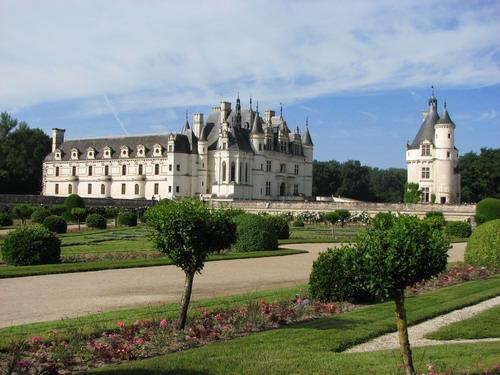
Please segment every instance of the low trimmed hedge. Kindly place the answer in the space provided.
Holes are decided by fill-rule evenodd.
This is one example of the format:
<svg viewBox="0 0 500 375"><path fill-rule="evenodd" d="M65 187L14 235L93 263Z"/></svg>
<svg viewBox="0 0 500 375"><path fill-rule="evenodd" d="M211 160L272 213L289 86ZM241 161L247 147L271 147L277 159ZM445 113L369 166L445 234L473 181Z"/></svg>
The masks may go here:
<svg viewBox="0 0 500 375"><path fill-rule="evenodd" d="M304 227L304 221L301 219L299 218L297 219L291 223L291 227L301 228Z"/></svg>
<svg viewBox="0 0 500 375"><path fill-rule="evenodd" d="M482 266L500 269L500 219L496 219L487 222L477 227L473 232L469 239L464 256L466 263L476 266Z"/></svg>
<svg viewBox="0 0 500 375"><path fill-rule="evenodd" d="M265 216L265 217L269 224L273 229L276 233L278 239L289 239L290 235L290 230L288 224L288 220L286 217L279 215L267 215L269 216Z"/></svg>
<svg viewBox="0 0 500 375"><path fill-rule="evenodd" d="M41 224L47 217L51 215L49 210L48 209L43 207L38 207L40 208L35 209L31 215L31 218L32 222Z"/></svg>
<svg viewBox="0 0 500 375"><path fill-rule="evenodd" d="M0 213L0 226L10 226L14 223L13 222L11 215L7 213L1 212Z"/></svg>
<svg viewBox="0 0 500 375"><path fill-rule="evenodd" d="M242 214L237 216L233 219L236 225L236 235L237 239L233 247L237 251L247 252L251 251L270 250L277 249L278 245L278 241L277 234L273 227L269 225L269 222L266 217L252 214Z"/></svg>
<svg viewBox="0 0 500 375"><path fill-rule="evenodd" d="M137 226L137 218L136 214L132 212L126 211L127 212L122 212L118 215L117 219L118 225L133 227L131 226Z"/></svg>
<svg viewBox="0 0 500 375"><path fill-rule="evenodd" d="M102 215L96 214L91 214L89 215L88 215L85 222L87 227L89 228L102 229L106 229L107 225L106 220Z"/></svg>
<svg viewBox="0 0 500 375"><path fill-rule="evenodd" d="M50 215L43 220L43 226L47 228L49 231L61 234L66 233L67 229L67 223L62 217L54 215Z"/></svg>
<svg viewBox="0 0 500 375"><path fill-rule="evenodd" d="M450 221L452 222L447 222L445 228L445 234L449 236L464 238L468 238L471 235L472 231L470 224L465 222L455 221Z"/></svg>
<svg viewBox="0 0 500 375"><path fill-rule="evenodd" d="M61 241L57 236L42 225L37 224L35 225L27 226L14 230L6 236L2 249L2 259L11 265L29 265L44 264L59 263L61 251L60 247Z"/></svg>

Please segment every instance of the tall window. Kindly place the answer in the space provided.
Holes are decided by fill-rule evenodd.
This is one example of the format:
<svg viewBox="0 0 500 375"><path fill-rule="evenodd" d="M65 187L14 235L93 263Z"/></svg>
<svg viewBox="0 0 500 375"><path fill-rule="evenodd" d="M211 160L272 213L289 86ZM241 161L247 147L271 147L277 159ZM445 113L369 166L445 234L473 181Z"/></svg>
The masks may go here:
<svg viewBox="0 0 500 375"><path fill-rule="evenodd" d="M233 182L235 181L235 173L236 171L235 164L233 161L231 164L230 177L230 181Z"/></svg>
<svg viewBox="0 0 500 375"><path fill-rule="evenodd" d="M179 193L179 186L176 186L176 193Z"/></svg>
<svg viewBox="0 0 500 375"><path fill-rule="evenodd" d="M122 183L121 188L121 194L124 195L126 194L126 184L124 183Z"/></svg>
<svg viewBox="0 0 500 375"><path fill-rule="evenodd" d="M109 167L107 164L104 169L104 174L105 176L109 176Z"/></svg>
<svg viewBox="0 0 500 375"><path fill-rule="evenodd" d="M141 175L143 174L143 166L144 165L140 164L138 166L138 174Z"/></svg>
<svg viewBox="0 0 500 375"><path fill-rule="evenodd" d="M299 175L299 165L296 164L294 167L294 173L295 175Z"/></svg>
<svg viewBox="0 0 500 375"><path fill-rule="evenodd" d="M93 168L94 167L90 166L88 168L88 176L92 176L93 172Z"/></svg>
<svg viewBox="0 0 500 375"><path fill-rule="evenodd" d="M101 184L101 195L105 195L105 184Z"/></svg>
<svg viewBox="0 0 500 375"><path fill-rule="evenodd" d="M280 164L280 172L282 173L286 173L286 164Z"/></svg>
<svg viewBox="0 0 500 375"><path fill-rule="evenodd" d="M424 179L430 179L430 167L422 167L421 174L421 178Z"/></svg>
<svg viewBox="0 0 500 375"><path fill-rule="evenodd" d="M139 195L139 184L135 184L134 191L135 195Z"/></svg>
<svg viewBox="0 0 500 375"><path fill-rule="evenodd" d="M59 194L59 184L55 184L55 194Z"/></svg>
<svg viewBox="0 0 500 375"><path fill-rule="evenodd" d="M155 164L154 169L154 173L155 175L159 175L160 170L160 166L159 164Z"/></svg>
<svg viewBox="0 0 500 375"><path fill-rule="evenodd" d="M268 181L266 183L266 195L271 195L271 183L272 182Z"/></svg>
<svg viewBox="0 0 500 375"><path fill-rule="evenodd" d="M88 193L89 195L92 194L92 184L88 184Z"/></svg>
<svg viewBox="0 0 500 375"><path fill-rule="evenodd" d="M180 164L177 164L176 166L176 170L179 171L180 171Z"/></svg>
<svg viewBox="0 0 500 375"><path fill-rule="evenodd" d="M76 176L76 170L77 172L76 167L76 166L72 166L72 176Z"/></svg>
<svg viewBox="0 0 500 375"><path fill-rule="evenodd" d="M126 165L122 165L122 174L123 176L126 175Z"/></svg>
<svg viewBox="0 0 500 375"><path fill-rule="evenodd" d="M222 166L222 181L225 182L226 180L226 163L227 162L223 161Z"/></svg>
<svg viewBox="0 0 500 375"><path fill-rule="evenodd" d="M171 193L172 191L172 186L169 186L168 188L168 192Z"/></svg>
<svg viewBox="0 0 500 375"><path fill-rule="evenodd" d="M271 172L272 168L272 162L269 160L267 160L266 163L266 170L267 172Z"/></svg>
<svg viewBox="0 0 500 375"><path fill-rule="evenodd" d="M172 171L172 164L169 164L169 171Z"/></svg>
<svg viewBox="0 0 500 375"><path fill-rule="evenodd" d="M298 189L299 185L298 184L294 184L294 195L298 195L299 194L299 190Z"/></svg>
<svg viewBox="0 0 500 375"><path fill-rule="evenodd" d="M248 163L245 163L245 183L248 183Z"/></svg>
<svg viewBox="0 0 500 375"><path fill-rule="evenodd" d="M58 176L59 176L60 170L59 166L58 168L57 166L55 170L55 175Z"/></svg>
<svg viewBox="0 0 500 375"><path fill-rule="evenodd" d="M422 149L421 155L424 156L430 156L430 144L424 144L423 146L422 144L422 148L421 151Z"/></svg>
<svg viewBox="0 0 500 375"><path fill-rule="evenodd" d="M70 184L68 184L68 194L72 194L72 185Z"/></svg>
<svg viewBox="0 0 500 375"><path fill-rule="evenodd" d="M422 190L422 202L426 203L430 201L430 191L429 187L423 187Z"/></svg>
<svg viewBox="0 0 500 375"><path fill-rule="evenodd" d="M160 184L156 183L154 185L154 194L157 195L159 194L159 185Z"/></svg>

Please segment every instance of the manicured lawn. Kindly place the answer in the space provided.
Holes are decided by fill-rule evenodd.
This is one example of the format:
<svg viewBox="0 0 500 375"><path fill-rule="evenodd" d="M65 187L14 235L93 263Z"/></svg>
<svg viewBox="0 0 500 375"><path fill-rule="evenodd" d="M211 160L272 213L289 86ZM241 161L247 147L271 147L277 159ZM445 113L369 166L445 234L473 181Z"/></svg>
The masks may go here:
<svg viewBox="0 0 500 375"><path fill-rule="evenodd" d="M435 332L426 335L426 338L438 340L449 340L470 339L493 338L500 338L500 306L497 306L468 319L448 325Z"/></svg>
<svg viewBox="0 0 500 375"><path fill-rule="evenodd" d="M344 227L336 226L334 232L335 238L332 238L331 227L324 225L315 225L313 226L306 226L302 228L296 228L294 227L290 228L290 239L280 241L280 243L316 242L338 242L352 240L359 234L366 230L366 228L361 226L352 227L348 226Z"/></svg>
<svg viewBox="0 0 500 375"><path fill-rule="evenodd" d="M130 362L119 366L104 368L101 373L116 374L252 374L304 374L347 373L352 374L367 373L369 368L374 368L378 374L397 373L397 364L401 361L396 351L361 354L346 354L340 352L352 346L388 332L395 331L394 312L394 303L388 303L373 305L329 318L315 320L278 329L259 333L232 340L210 344L194 349L161 356L142 361ZM422 294L407 300L407 308L409 324L414 324L465 306L473 304L500 294L500 276L466 283ZM429 348L415 350L415 361L419 371L425 370L427 363L432 361L438 370L468 368L472 369L480 363L480 368L487 367L493 368L499 361L498 354L500 343L493 343L488 345Z"/></svg>

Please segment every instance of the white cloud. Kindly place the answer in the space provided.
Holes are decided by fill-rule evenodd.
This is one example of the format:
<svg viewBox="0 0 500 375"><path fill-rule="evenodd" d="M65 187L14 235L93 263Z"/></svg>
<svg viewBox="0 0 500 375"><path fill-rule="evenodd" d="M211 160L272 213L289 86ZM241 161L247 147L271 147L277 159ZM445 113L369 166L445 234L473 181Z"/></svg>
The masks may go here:
<svg viewBox="0 0 500 375"><path fill-rule="evenodd" d="M479 121L488 121L497 118L498 114L499 113L495 110L492 109L487 111L479 113L478 120Z"/></svg>
<svg viewBox="0 0 500 375"><path fill-rule="evenodd" d="M74 1L42 1L2 0L0 7L0 102L6 109L21 108L52 101L79 99L81 116L110 113L101 95L108 93L117 112L138 111L157 108L212 104L223 98L232 98L238 91L266 103L288 102L334 93L352 93L386 89L438 85L442 87L472 87L500 83L500 41L500 7L497 3L414 1L410 2L376 1L337 2L325 1L228 1L110 1L98 0Z"/></svg>

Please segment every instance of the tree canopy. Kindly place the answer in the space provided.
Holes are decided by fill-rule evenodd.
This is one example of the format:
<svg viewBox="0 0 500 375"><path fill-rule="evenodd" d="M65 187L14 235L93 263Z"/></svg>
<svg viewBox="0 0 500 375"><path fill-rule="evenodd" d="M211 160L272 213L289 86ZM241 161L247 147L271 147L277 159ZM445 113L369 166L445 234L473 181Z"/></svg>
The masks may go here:
<svg viewBox="0 0 500 375"><path fill-rule="evenodd" d="M461 196L462 202L475 203L487 197L500 198L500 149L482 148L479 154L471 152L465 154L459 158L458 166L458 170L461 175L461 186L462 184Z"/></svg>

